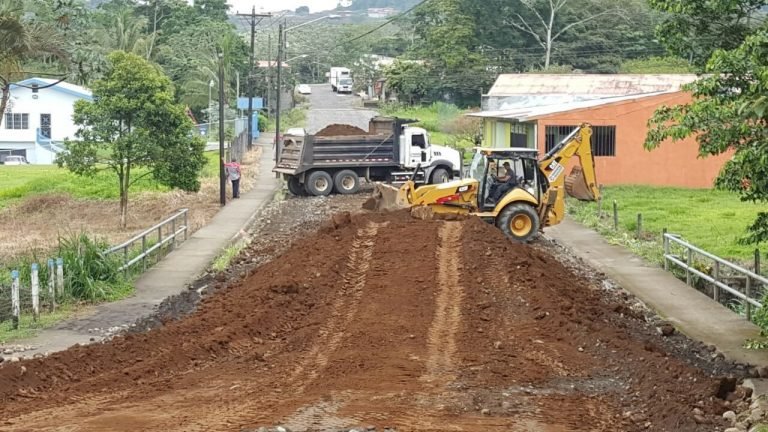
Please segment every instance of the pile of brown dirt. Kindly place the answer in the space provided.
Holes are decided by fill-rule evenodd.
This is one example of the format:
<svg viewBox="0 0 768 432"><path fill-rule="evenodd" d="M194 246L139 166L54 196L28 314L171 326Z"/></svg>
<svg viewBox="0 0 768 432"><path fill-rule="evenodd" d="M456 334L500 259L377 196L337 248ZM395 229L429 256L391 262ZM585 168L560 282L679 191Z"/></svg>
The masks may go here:
<svg viewBox="0 0 768 432"><path fill-rule="evenodd" d="M324 228L239 280L231 281L199 306L194 314L144 334L121 336L105 344L75 348L43 358L0 366L0 414L8 431L77 425L78 430L205 430L220 431L282 423L295 431L322 430L367 424L413 431L456 430L615 431L709 431L722 422L721 380L666 353L658 339L638 333L640 319L621 305L604 301L603 294L542 251L509 242L498 230L474 218L461 221L413 220L406 211L334 218ZM698 423L691 411L697 406L702 411Z"/></svg>
<svg viewBox="0 0 768 432"><path fill-rule="evenodd" d="M351 125L343 124L332 124L315 133L315 136L321 137L338 136L364 135L368 135L368 132L360 128Z"/></svg>

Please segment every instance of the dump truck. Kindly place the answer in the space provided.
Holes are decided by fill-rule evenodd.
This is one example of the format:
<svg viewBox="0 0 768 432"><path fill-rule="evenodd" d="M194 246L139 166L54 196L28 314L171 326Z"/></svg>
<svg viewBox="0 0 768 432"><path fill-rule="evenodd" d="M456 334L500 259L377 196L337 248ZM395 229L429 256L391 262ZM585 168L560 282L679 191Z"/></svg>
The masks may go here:
<svg viewBox="0 0 768 432"><path fill-rule="evenodd" d="M461 177L461 155L457 150L431 143L429 135L425 129L412 126L418 120L378 116L369 120L369 131L346 125L331 125L314 134L309 134L302 128L288 130L284 135L278 153L277 161L273 171L280 174L286 182L291 193L298 196L306 195L325 196L332 193L349 194L359 192L362 178L371 181L390 184L404 184L407 180L419 185L442 183Z"/></svg>
<svg viewBox="0 0 768 432"><path fill-rule="evenodd" d="M427 185L417 188L415 182L409 180L398 189L390 185L376 183L374 195L363 207L372 210L389 210L409 208L413 216L422 219L452 215L473 215L495 225L511 239L523 243L530 241L545 227L559 224L565 216L565 194L587 202L599 199L600 191L597 183L594 159L591 149L591 126L586 123L576 128L562 141L540 158L536 149L507 148L476 148L467 178L436 185ZM570 175L565 175L566 166L574 155L579 157L580 166L574 167Z"/></svg>

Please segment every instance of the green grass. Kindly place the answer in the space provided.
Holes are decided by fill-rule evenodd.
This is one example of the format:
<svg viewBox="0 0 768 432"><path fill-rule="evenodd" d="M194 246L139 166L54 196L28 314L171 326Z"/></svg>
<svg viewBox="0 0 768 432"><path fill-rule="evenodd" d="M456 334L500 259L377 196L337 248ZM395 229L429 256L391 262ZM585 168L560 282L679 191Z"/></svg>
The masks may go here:
<svg viewBox="0 0 768 432"><path fill-rule="evenodd" d="M224 249L224 251L216 258L212 264L212 269L218 272L223 270L227 268L231 262L245 247L248 243L241 241L237 243Z"/></svg>
<svg viewBox="0 0 768 432"><path fill-rule="evenodd" d="M78 198L117 199L119 195L117 177L112 171L102 171L92 177L81 177L70 172L65 168L48 165L5 166L0 165L0 208L4 207L11 203L32 195L56 193L64 193ZM132 192L147 190L162 191L168 189L156 183L148 176L135 183L131 188ZM135 175L141 175L140 169Z"/></svg>
<svg viewBox="0 0 768 432"><path fill-rule="evenodd" d="M64 320L73 316L77 311L77 307L73 305L65 304L57 308L56 312L41 311L39 321L35 322L31 314L22 314L19 324L19 330L13 330L11 321L6 321L0 322L0 344L5 343L11 343L17 340L32 338L42 330L49 328Z"/></svg>
<svg viewBox="0 0 768 432"><path fill-rule="evenodd" d="M282 112L280 120L280 126L281 132L285 132L287 129L300 127L305 128L306 127L307 109L303 107L298 107ZM270 117L267 123L267 131L275 132L275 117ZM265 134L269 132L261 132Z"/></svg>
<svg viewBox="0 0 768 432"><path fill-rule="evenodd" d="M656 242L660 241L661 232L665 228L671 233L679 234L687 241L722 258L748 261L752 259L755 247L738 244L738 239L744 235L746 228L764 206L743 202L735 194L716 190L698 190L658 187L632 186L604 187L603 200L603 220L597 220L597 203L587 203L569 200L568 211L574 218L606 234L629 238L637 230L637 214L642 213L642 231L649 233L648 238ZM623 234L613 232L612 208L614 200L618 203L619 227Z"/></svg>

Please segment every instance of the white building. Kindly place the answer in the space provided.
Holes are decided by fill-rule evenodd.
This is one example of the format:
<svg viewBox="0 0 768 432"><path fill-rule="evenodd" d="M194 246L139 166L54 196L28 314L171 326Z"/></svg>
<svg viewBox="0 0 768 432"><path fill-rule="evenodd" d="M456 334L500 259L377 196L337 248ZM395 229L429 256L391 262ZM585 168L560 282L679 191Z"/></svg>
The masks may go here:
<svg viewBox="0 0 768 432"><path fill-rule="evenodd" d="M49 164L53 163L57 153L63 150L62 142L67 138L74 139L77 128L73 121L74 102L81 99L92 100L92 93L83 87L63 82L47 87L57 81L40 78L31 78L12 85L9 99L0 128L0 158L10 155L24 156L31 164Z"/></svg>

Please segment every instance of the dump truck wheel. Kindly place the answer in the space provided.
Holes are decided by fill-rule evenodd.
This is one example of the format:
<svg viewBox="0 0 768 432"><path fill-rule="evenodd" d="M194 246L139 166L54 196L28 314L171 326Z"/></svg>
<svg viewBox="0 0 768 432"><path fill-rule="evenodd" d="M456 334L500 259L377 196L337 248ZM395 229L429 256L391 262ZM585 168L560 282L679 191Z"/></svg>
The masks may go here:
<svg viewBox="0 0 768 432"><path fill-rule="evenodd" d="M287 184L289 192L295 196L306 196L307 194L303 185L302 185L297 177L292 176L288 178Z"/></svg>
<svg viewBox="0 0 768 432"><path fill-rule="evenodd" d="M334 175L334 186L336 191L341 194L353 194L358 192L360 188L360 180L358 174L351 170L343 170Z"/></svg>
<svg viewBox="0 0 768 432"><path fill-rule="evenodd" d="M442 168L437 168L432 172L431 183L434 184L446 183L446 182L450 181L451 177L450 173L446 169Z"/></svg>
<svg viewBox="0 0 768 432"><path fill-rule="evenodd" d="M331 177L326 171L315 171L308 176L305 185L306 191L310 194L316 196L326 196L330 194L333 188L333 182Z"/></svg>
<svg viewBox="0 0 768 432"><path fill-rule="evenodd" d="M516 241L523 243L527 242L537 235L540 223L539 218L534 208L527 204L519 203L517 204L512 204L504 208L500 213L497 219L497 225L507 236Z"/></svg>

